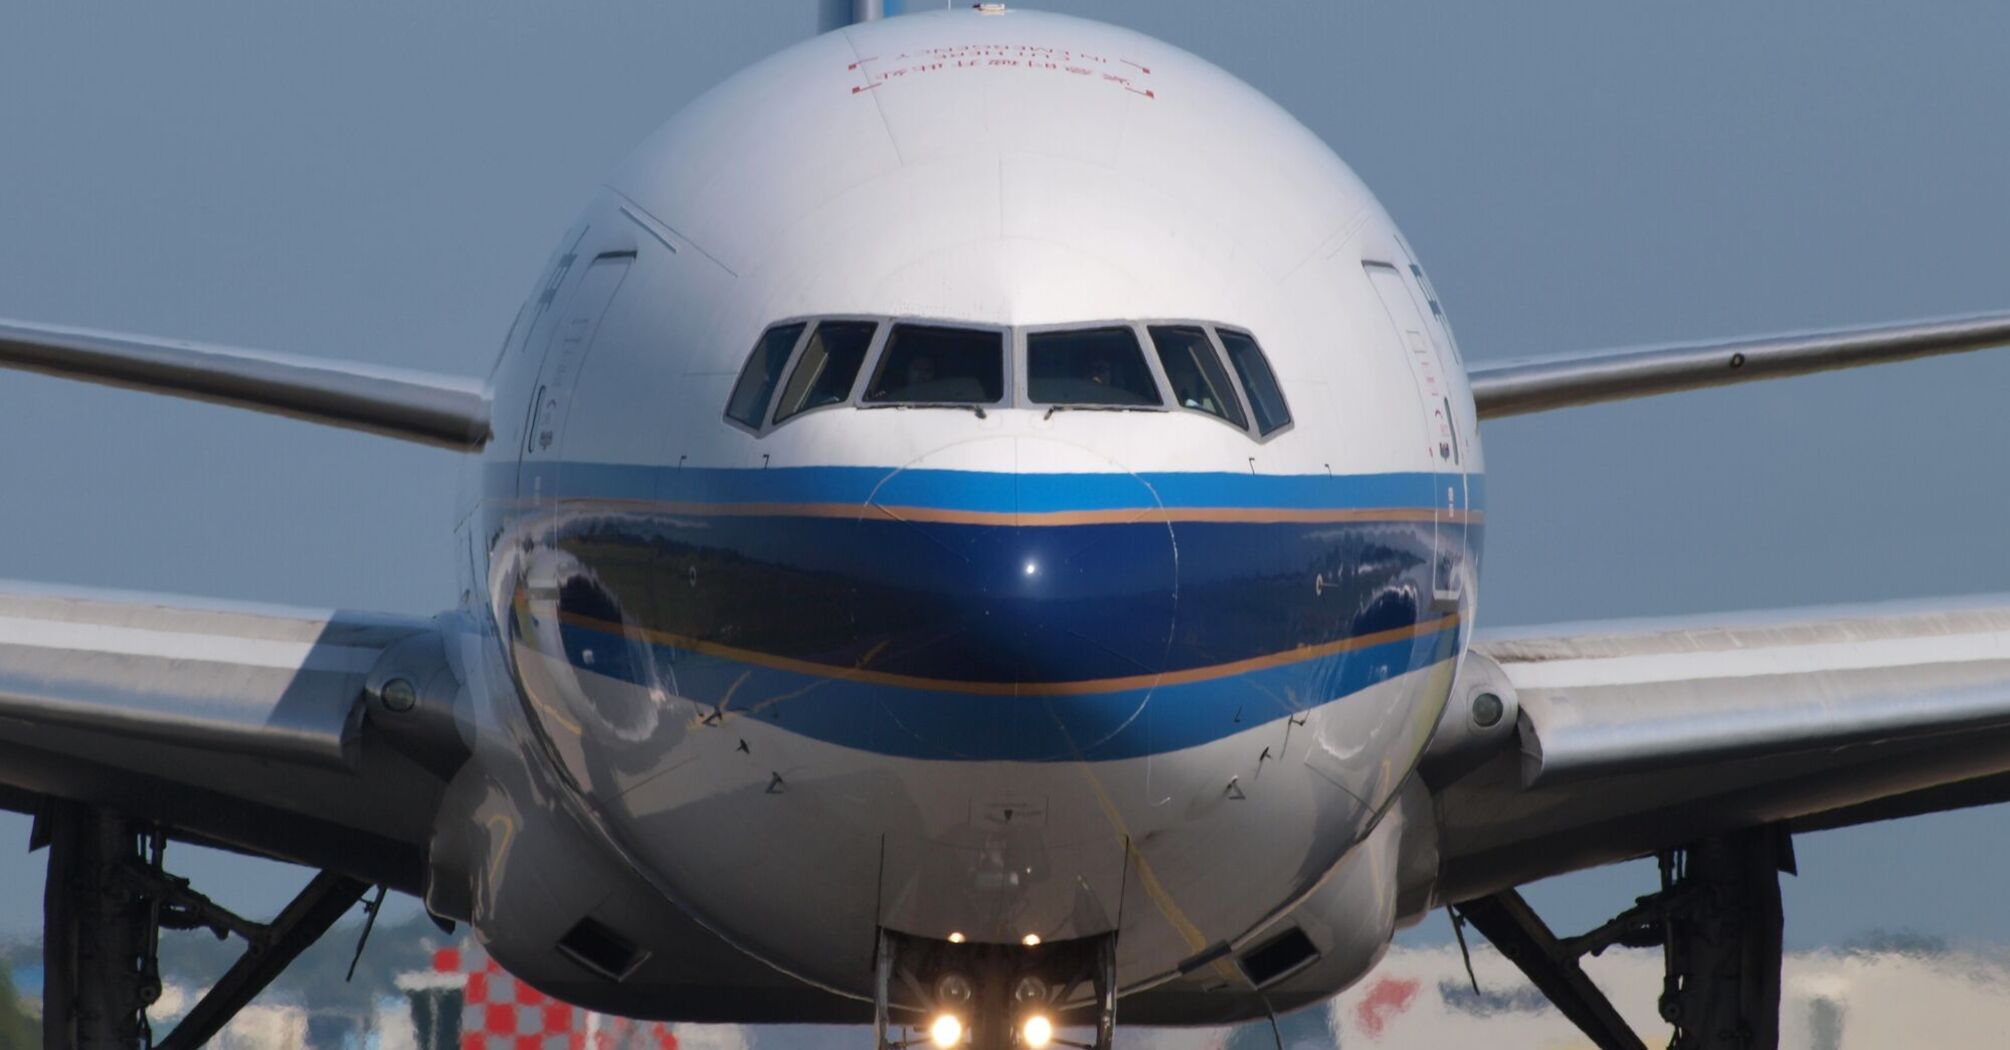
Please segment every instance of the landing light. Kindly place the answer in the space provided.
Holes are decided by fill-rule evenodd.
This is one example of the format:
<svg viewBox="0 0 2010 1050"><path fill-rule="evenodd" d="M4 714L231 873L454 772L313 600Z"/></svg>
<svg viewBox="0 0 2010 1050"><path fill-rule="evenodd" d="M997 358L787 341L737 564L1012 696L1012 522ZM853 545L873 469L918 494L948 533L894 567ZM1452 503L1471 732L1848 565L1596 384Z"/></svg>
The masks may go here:
<svg viewBox="0 0 2010 1050"><path fill-rule="evenodd" d="M1022 942L1025 946L1030 947L1038 946L1041 942L1039 935L1032 933L1028 933L1022 938Z"/></svg>
<svg viewBox="0 0 2010 1050"><path fill-rule="evenodd" d="M953 944L962 944L966 940L965 935L960 932L951 932L948 936L948 941Z"/></svg>
<svg viewBox="0 0 2010 1050"><path fill-rule="evenodd" d="M1026 1020L1021 1028L1022 1044L1035 1050L1041 1050L1051 1042L1053 1035L1053 1025L1045 1016L1036 1014Z"/></svg>
<svg viewBox="0 0 2010 1050"><path fill-rule="evenodd" d="M1024 562L1023 570L1024 574L1028 576L1036 575L1038 571L1037 563L1032 561Z"/></svg>
<svg viewBox="0 0 2010 1050"><path fill-rule="evenodd" d="M946 1050L960 1042L963 1034L962 1024L955 1015L945 1013L937 1017L930 1026L929 1031L930 1040L937 1047Z"/></svg>

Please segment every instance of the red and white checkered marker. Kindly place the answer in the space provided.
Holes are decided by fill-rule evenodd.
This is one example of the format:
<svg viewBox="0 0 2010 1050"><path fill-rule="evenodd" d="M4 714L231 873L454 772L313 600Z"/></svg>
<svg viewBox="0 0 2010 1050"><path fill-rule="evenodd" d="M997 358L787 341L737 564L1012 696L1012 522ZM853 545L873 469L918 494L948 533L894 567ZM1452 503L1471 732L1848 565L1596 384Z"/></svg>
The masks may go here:
<svg viewBox="0 0 2010 1050"><path fill-rule="evenodd" d="M511 976L470 941L459 946L437 949L433 963L434 980L447 987L458 983L463 991L460 1050L677 1050L678 1042L669 1025L659 1022L642 1022L590 1012L555 1000Z"/></svg>

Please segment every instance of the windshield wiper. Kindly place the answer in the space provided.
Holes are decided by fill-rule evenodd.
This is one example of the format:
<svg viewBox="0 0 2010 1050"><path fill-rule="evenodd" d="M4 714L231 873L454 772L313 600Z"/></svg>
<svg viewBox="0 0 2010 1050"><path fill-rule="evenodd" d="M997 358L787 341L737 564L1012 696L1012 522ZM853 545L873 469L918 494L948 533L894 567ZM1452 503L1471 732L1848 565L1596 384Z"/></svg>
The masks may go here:
<svg viewBox="0 0 2010 1050"><path fill-rule="evenodd" d="M978 419L986 419L987 415L983 405L967 403L947 402L882 402L878 403L863 403L858 406L864 409L898 409L935 408L960 409L971 411Z"/></svg>
<svg viewBox="0 0 2010 1050"><path fill-rule="evenodd" d="M1079 411L1131 412L1136 411L1154 412L1152 411L1163 411L1163 406L1100 404L1055 404L1048 407L1043 419L1051 419L1055 412L1063 410Z"/></svg>

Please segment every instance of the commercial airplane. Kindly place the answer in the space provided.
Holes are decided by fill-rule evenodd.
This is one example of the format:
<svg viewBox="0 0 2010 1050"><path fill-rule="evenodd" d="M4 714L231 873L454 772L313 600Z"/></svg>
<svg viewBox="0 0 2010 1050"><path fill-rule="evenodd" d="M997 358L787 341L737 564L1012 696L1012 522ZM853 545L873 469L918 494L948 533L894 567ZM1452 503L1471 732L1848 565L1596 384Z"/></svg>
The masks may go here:
<svg viewBox="0 0 2010 1050"><path fill-rule="evenodd" d="M801 43L729 79L673 118L608 179L552 254L483 383L43 324L0 323L0 364L247 408L469 453L454 529L466 599L429 621L10 586L0 597L0 803L32 814L49 855L44 1012L48 1046L131 1047L142 1040L159 929L204 927L245 936L245 956L158 1046L197 1046L372 887L416 893L440 922L467 923L508 970L559 999L622 1015L694 1021L872 1023L880 1047L1111 1046L1115 1024L1192 1025L1259 1019L1328 997L1371 970L1397 929L1444 905L1498 944L1599 1047L1643 1046L1577 964L1612 943L1666 947L1664 1014L1683 1048L1776 1044L1782 871L1792 867L1791 833L2010 797L2010 607L1969 600L1474 635L1486 501L1481 422L1514 414L1992 347L2010 341L2010 315L1466 367L1424 266L1367 189L1324 144L1262 95L1186 52L1109 25L988 5L860 23ZM308 887L270 924L232 915L166 872L167 839L220 845L316 868ZM1661 858L1663 888L1584 937L1557 937L1514 889L1529 880L1643 855Z"/></svg>

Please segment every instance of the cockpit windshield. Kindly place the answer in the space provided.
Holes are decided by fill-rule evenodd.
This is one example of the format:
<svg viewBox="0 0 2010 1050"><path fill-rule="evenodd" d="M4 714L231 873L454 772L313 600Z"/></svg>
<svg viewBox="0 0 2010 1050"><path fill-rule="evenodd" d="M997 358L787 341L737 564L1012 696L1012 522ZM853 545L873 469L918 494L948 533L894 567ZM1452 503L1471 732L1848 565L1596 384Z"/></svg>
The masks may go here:
<svg viewBox="0 0 2010 1050"><path fill-rule="evenodd" d="M1029 333L1026 338L1028 395L1037 404L1077 406L1162 406L1163 400L1132 329L1128 326Z"/></svg>
<svg viewBox="0 0 2010 1050"><path fill-rule="evenodd" d="M1283 390L1256 339L1247 331L1203 321L1105 321L1073 327L1020 328L881 317L874 319L854 317L777 321L758 338L727 398L723 418L762 437L799 415L833 406L975 409L980 418L990 408L1027 407L1052 413L1066 408L1203 413L1259 442L1292 425Z"/></svg>
<svg viewBox="0 0 2010 1050"><path fill-rule="evenodd" d="M1004 332L898 323L894 326L863 401L870 404L996 404L1004 394Z"/></svg>
<svg viewBox="0 0 2010 1050"><path fill-rule="evenodd" d="M836 321L819 323L805 346L786 387L775 417L777 423L809 409L847 401L877 327L875 322Z"/></svg>
<svg viewBox="0 0 2010 1050"><path fill-rule="evenodd" d="M1291 418L1281 390L1264 356L1253 338L1246 333L1220 327L1217 332L1249 399L1259 434L1267 435L1289 424Z"/></svg>
<svg viewBox="0 0 2010 1050"><path fill-rule="evenodd" d="M1171 384L1176 404L1183 408L1208 413L1224 419L1239 428L1246 426L1245 417L1224 369L1204 329L1197 326L1169 326L1152 326L1149 330L1168 380Z"/></svg>
<svg viewBox="0 0 2010 1050"><path fill-rule="evenodd" d="M732 392L726 416L750 428L759 429L771 397L789 357L806 325L799 322L775 326L765 333L744 368Z"/></svg>

